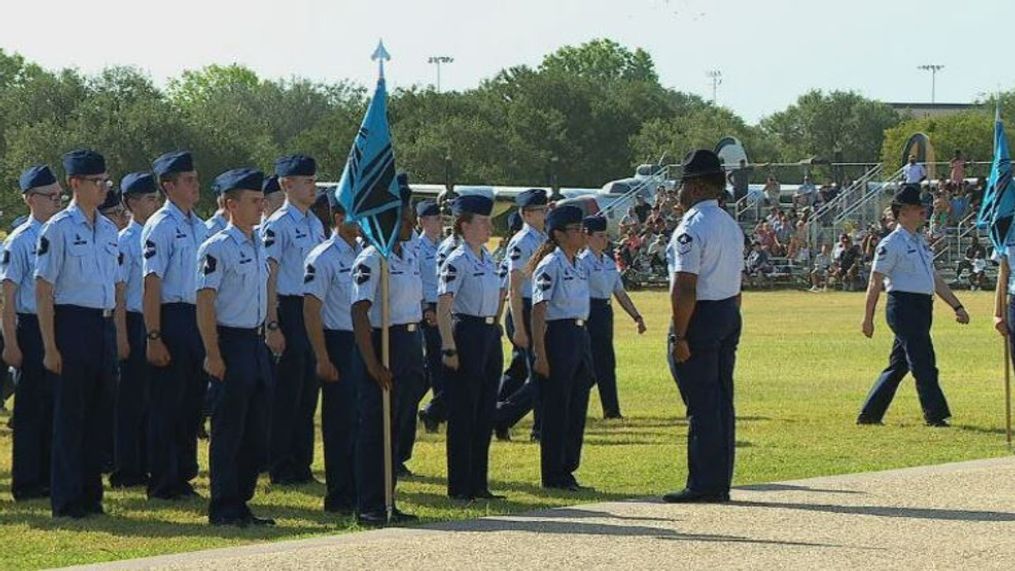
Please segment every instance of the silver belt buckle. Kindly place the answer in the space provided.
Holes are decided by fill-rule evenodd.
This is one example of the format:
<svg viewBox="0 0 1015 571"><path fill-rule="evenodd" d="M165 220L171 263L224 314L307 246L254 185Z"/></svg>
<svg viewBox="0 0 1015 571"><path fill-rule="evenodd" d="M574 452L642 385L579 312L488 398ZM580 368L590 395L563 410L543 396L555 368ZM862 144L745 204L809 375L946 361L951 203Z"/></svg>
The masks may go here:
<svg viewBox="0 0 1015 571"><path fill-rule="evenodd" d="M581 319L576 319L575 322L576 325L580 327L584 326L585 324L585 320Z"/></svg>
<svg viewBox="0 0 1015 571"><path fill-rule="evenodd" d="M406 328L408 332L415 332L418 326L414 323L409 323L411 324L407 324Z"/></svg>
<svg viewBox="0 0 1015 571"><path fill-rule="evenodd" d="M102 312L102 317L104 318L108 318L112 317L113 313L113 310L108 309L104 309Z"/></svg>
<svg viewBox="0 0 1015 571"><path fill-rule="evenodd" d="M495 323L495 318L492 316L487 316L489 317L485 317L484 322L485 320L485 324L491 325Z"/></svg>

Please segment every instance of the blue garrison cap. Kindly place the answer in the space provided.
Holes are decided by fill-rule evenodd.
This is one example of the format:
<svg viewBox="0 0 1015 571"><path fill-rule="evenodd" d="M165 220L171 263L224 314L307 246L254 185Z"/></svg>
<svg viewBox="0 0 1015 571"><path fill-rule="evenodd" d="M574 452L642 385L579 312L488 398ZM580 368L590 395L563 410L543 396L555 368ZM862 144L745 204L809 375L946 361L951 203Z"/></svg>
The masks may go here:
<svg viewBox="0 0 1015 571"><path fill-rule="evenodd" d="M261 189L264 181L264 176L262 172L251 168L237 168L222 173L214 180L213 187L216 193L220 194L235 190L256 190Z"/></svg>
<svg viewBox="0 0 1015 571"><path fill-rule="evenodd" d="M62 160L64 169L68 177L73 176L80 176L99 175L106 172L106 166L104 157L100 154L94 151L86 149L78 149L67 153L63 155Z"/></svg>
<svg viewBox="0 0 1015 571"><path fill-rule="evenodd" d="M594 232L606 231L607 227L607 221L605 217L599 216L588 216L583 219L583 226L587 232L591 233Z"/></svg>
<svg viewBox="0 0 1015 571"><path fill-rule="evenodd" d="M468 213L486 216L489 216L493 207L493 201L488 197L481 195L465 195L457 197L452 203L452 215L457 216Z"/></svg>
<svg viewBox="0 0 1015 571"><path fill-rule="evenodd" d="M511 234L517 233L519 231L523 228L523 220L521 216L517 211L512 211L508 216L507 221L508 229Z"/></svg>
<svg viewBox="0 0 1015 571"><path fill-rule="evenodd" d="M517 195L515 203L518 207L523 208L545 206L548 201L546 191L543 189L529 189Z"/></svg>
<svg viewBox="0 0 1015 571"><path fill-rule="evenodd" d="M160 156L153 161L152 168L156 176L160 177L176 173L187 172L195 170L192 156L189 151L174 151Z"/></svg>
<svg viewBox="0 0 1015 571"><path fill-rule="evenodd" d="M98 211L114 208L120 205L121 201L119 192L113 189L109 189L106 194L104 201L98 207Z"/></svg>
<svg viewBox="0 0 1015 571"><path fill-rule="evenodd" d="M278 179L278 175L272 175L272 176L265 178L261 186L261 189L266 197L269 195L276 192L281 191L281 188Z"/></svg>
<svg viewBox="0 0 1015 571"><path fill-rule="evenodd" d="M416 213L418 217L431 216L435 216L440 215L440 209L436 201L427 199L416 204Z"/></svg>
<svg viewBox="0 0 1015 571"><path fill-rule="evenodd" d="M132 172L123 177L120 184L121 193L125 196L130 195L152 193L157 191L157 187L155 179L152 173L148 172Z"/></svg>
<svg viewBox="0 0 1015 571"><path fill-rule="evenodd" d="M583 213L581 209L572 205L562 205L550 210L546 218L546 226L548 234L554 230L563 230L566 225L581 223L583 219Z"/></svg>
<svg viewBox="0 0 1015 571"><path fill-rule="evenodd" d="M56 178L52 171L48 165L35 165L24 170L20 176L19 181L21 192L25 193L32 189L52 184L56 182Z"/></svg>
<svg viewBox="0 0 1015 571"><path fill-rule="evenodd" d="M275 161L275 173L278 177L299 176L315 176L317 169L316 161L311 157L299 154L282 156Z"/></svg>

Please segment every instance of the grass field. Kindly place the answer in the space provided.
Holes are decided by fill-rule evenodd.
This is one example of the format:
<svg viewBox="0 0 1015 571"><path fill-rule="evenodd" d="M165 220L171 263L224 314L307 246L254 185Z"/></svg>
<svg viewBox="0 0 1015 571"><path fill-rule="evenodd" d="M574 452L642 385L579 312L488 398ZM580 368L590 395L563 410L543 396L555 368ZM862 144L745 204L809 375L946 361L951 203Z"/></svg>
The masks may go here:
<svg viewBox="0 0 1015 571"><path fill-rule="evenodd" d="M877 373L885 366L892 337L881 316L873 341L859 334L862 294L767 292L746 294L744 302L745 329L739 352L737 373L738 457L735 483L740 484L930 464L1003 455L1007 453L1004 445L1000 342L990 326L991 300L988 293L967 293L961 296L974 321L967 327L957 325L940 302L934 332L943 386L955 416L952 429L924 428L911 380L905 381L882 427L858 427L852 424L860 404ZM649 332L639 339L628 319L617 319L618 374L624 421L601 421L598 397L593 396L579 480L601 492L581 495L548 494L539 488L538 448L525 439L492 445L492 490L509 495L506 501L475 504L467 509L453 506L445 497L445 435L421 435L410 467L418 477L399 486L399 506L430 521L465 518L544 507L656 494L682 487L685 476L686 426L678 393L666 367L664 337L669 312L664 292L637 292L632 296L647 320ZM357 530L351 519L335 518L321 511L323 486L316 484L294 489L272 488L263 478L254 501L255 512L279 519L276 529L224 529L207 526L205 500L177 503L147 502L141 489L106 494L107 516L76 522L50 519L48 501L14 504L9 496L10 436L5 427L0 439L0 568L37 568L117 559ZM203 471L197 489L207 497L207 473ZM322 479L321 451L317 450L317 478ZM527 423L515 431L518 437L528 434Z"/></svg>

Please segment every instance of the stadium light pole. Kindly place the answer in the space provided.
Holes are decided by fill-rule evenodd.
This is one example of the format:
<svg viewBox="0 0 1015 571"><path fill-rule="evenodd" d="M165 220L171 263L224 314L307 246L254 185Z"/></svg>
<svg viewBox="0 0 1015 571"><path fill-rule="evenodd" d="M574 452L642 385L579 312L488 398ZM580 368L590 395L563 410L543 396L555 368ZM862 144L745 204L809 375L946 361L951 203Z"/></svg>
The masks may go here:
<svg viewBox="0 0 1015 571"><path fill-rule="evenodd" d="M436 65L436 90L439 94L441 91L441 64L449 64L454 62L454 58L449 56L432 56L428 58L428 63Z"/></svg>
<svg viewBox="0 0 1015 571"><path fill-rule="evenodd" d="M717 102L717 88L722 82L722 75L721 71L717 69L706 71L706 75L711 79L712 83L712 102L714 106Z"/></svg>
<svg viewBox="0 0 1015 571"><path fill-rule="evenodd" d="M931 103L935 103L936 95L936 73L941 70L946 66L938 64L925 64L918 66L918 69L931 72L932 80Z"/></svg>

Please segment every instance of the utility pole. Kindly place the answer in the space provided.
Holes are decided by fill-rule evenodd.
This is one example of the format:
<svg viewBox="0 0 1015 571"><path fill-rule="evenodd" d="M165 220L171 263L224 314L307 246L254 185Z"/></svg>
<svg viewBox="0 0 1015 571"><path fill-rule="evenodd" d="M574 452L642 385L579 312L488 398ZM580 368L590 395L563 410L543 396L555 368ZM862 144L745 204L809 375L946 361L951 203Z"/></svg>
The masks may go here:
<svg viewBox="0 0 1015 571"><path fill-rule="evenodd" d="M722 82L722 75L721 71L717 69L706 71L706 75L711 78L712 84L712 102L714 106L717 102L717 88Z"/></svg>
<svg viewBox="0 0 1015 571"><path fill-rule="evenodd" d="M447 56L432 56L428 58L428 63L436 65L436 90L439 94L441 91L441 64L449 64L454 62L454 58Z"/></svg>
<svg viewBox="0 0 1015 571"><path fill-rule="evenodd" d="M938 64L926 64L918 66L918 69L931 72L932 80L931 103L935 103L936 97L936 73L941 70L946 66Z"/></svg>

